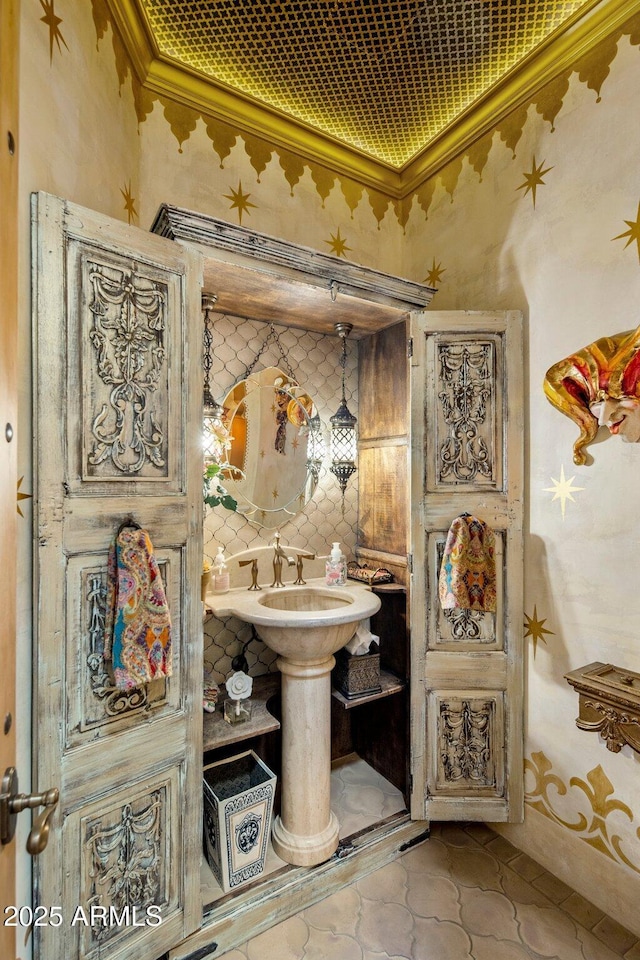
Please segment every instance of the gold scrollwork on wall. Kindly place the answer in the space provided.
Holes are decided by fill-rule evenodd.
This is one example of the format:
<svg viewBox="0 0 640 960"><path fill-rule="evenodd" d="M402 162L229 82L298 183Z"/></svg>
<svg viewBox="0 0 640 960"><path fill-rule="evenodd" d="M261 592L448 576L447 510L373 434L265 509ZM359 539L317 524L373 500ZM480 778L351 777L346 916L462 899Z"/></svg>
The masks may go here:
<svg viewBox="0 0 640 960"><path fill-rule="evenodd" d="M640 846L629 852L627 843L616 831L614 815L618 815L632 825L635 816L628 805L613 797L614 788L601 766L596 766L586 774L586 780L575 776L570 778L568 787L559 776L553 773L551 762L542 751L532 753L531 759L525 759L525 802L547 818L573 832L593 848L611 859L628 867L640 875ZM640 828L634 832L640 841Z"/></svg>

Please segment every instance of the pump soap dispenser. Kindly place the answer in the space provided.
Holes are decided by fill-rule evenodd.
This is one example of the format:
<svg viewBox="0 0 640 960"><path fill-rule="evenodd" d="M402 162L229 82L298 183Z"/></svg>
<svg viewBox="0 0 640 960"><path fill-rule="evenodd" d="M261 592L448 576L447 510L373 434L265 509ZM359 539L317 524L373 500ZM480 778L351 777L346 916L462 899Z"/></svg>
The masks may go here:
<svg viewBox="0 0 640 960"><path fill-rule="evenodd" d="M330 556L326 562L326 583L330 586L341 586L346 583L347 575L347 570L346 559L342 553L339 542L334 542L332 548Z"/></svg>
<svg viewBox="0 0 640 960"><path fill-rule="evenodd" d="M214 561L213 592L218 594L228 592L230 585L230 577L228 568L226 564L222 546L218 548L217 553Z"/></svg>

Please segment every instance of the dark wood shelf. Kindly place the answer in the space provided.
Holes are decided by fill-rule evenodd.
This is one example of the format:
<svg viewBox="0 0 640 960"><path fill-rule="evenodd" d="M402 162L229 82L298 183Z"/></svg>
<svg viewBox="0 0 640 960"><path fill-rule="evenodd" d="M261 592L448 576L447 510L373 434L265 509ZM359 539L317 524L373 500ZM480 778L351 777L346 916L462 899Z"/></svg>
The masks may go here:
<svg viewBox="0 0 640 960"><path fill-rule="evenodd" d="M332 696L347 710L388 697L405 689L406 683L400 678L386 670L380 670L380 677L381 690L376 692L355 697L349 699L336 689L332 689Z"/></svg>
<svg viewBox="0 0 640 960"><path fill-rule="evenodd" d="M254 679L252 695L252 715L250 720L237 724L229 724L224 719L224 701L226 696L221 697L213 713L204 712L203 729L203 751L205 752L260 736L280 729L281 725L279 720L268 711L267 701L280 692L280 673L261 676Z"/></svg>

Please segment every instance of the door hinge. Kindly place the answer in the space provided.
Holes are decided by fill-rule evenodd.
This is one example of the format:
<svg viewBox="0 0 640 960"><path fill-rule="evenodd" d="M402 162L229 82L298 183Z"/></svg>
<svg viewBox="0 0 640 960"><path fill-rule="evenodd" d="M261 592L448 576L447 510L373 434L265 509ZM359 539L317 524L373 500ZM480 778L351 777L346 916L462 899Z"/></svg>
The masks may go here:
<svg viewBox="0 0 640 960"><path fill-rule="evenodd" d="M408 552L407 557L407 565L409 574L412 575L413 573L413 554Z"/></svg>
<svg viewBox="0 0 640 960"><path fill-rule="evenodd" d="M412 358L413 354L413 338L408 338L407 341L407 358Z"/></svg>

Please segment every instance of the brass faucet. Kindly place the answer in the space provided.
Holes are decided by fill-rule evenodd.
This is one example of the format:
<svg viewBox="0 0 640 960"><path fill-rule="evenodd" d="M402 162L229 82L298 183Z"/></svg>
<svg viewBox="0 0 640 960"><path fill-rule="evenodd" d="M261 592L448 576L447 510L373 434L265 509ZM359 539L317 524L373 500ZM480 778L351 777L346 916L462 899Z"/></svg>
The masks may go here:
<svg viewBox="0 0 640 960"><path fill-rule="evenodd" d="M294 582L294 585L303 585L307 582L303 578L302 574L303 572L303 560L311 560L315 559L315 553L307 554L298 553L297 557L296 566L297 578Z"/></svg>
<svg viewBox="0 0 640 960"><path fill-rule="evenodd" d="M274 551L273 565L274 577L271 587L283 587L282 574L282 563L283 559L287 561L288 566L293 566L295 563L294 557L287 555L280 544L280 533L276 532L273 543Z"/></svg>
<svg viewBox="0 0 640 960"><path fill-rule="evenodd" d="M262 589L257 582L258 570L258 562L256 558L238 561L240 568L251 563L251 572L252 582L248 589L251 591L257 591Z"/></svg>

